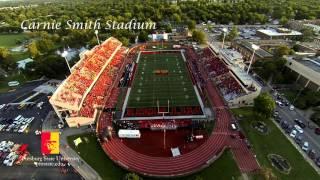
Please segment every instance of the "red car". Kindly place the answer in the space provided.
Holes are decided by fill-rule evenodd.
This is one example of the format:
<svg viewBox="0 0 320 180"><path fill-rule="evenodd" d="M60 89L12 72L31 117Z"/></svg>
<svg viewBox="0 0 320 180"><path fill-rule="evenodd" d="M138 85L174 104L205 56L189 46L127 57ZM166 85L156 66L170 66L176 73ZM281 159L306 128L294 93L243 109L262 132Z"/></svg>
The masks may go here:
<svg viewBox="0 0 320 180"><path fill-rule="evenodd" d="M316 128L315 130L315 134L320 135L320 128Z"/></svg>

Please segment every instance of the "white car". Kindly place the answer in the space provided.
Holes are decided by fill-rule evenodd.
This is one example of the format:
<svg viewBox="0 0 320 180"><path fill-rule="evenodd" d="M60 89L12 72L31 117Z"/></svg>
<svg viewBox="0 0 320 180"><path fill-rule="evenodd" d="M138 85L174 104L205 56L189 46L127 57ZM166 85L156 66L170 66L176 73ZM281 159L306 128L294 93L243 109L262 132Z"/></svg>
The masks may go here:
<svg viewBox="0 0 320 180"><path fill-rule="evenodd" d="M41 131L37 130L35 131L35 135L41 135Z"/></svg>
<svg viewBox="0 0 320 180"><path fill-rule="evenodd" d="M305 141L302 147L302 150L306 152L309 150L309 143L306 141Z"/></svg>
<svg viewBox="0 0 320 180"><path fill-rule="evenodd" d="M43 106L44 102L39 102L37 105L38 108L41 109L42 109L42 104Z"/></svg>
<svg viewBox="0 0 320 180"><path fill-rule="evenodd" d="M15 144L11 141L9 141L7 142L8 146L13 146Z"/></svg>
<svg viewBox="0 0 320 180"><path fill-rule="evenodd" d="M22 126L21 126L18 132L21 133L25 131L28 126L29 125L24 125Z"/></svg>
<svg viewBox="0 0 320 180"><path fill-rule="evenodd" d="M11 159L15 154L16 153L12 152L8 154L3 162L4 165L7 165L10 161Z"/></svg>
<svg viewBox="0 0 320 180"><path fill-rule="evenodd" d="M299 125L294 125L294 127L299 133L303 134L304 131L303 130Z"/></svg>
<svg viewBox="0 0 320 180"><path fill-rule="evenodd" d="M18 157L18 155L14 154L5 162L3 163L7 166L13 166L13 164Z"/></svg>
<svg viewBox="0 0 320 180"><path fill-rule="evenodd" d="M21 117L22 119L22 115L19 115L13 120L18 121Z"/></svg>
<svg viewBox="0 0 320 180"><path fill-rule="evenodd" d="M6 104L2 104L1 106L0 104L0 110L6 106Z"/></svg>
<svg viewBox="0 0 320 180"><path fill-rule="evenodd" d="M289 108L289 110L293 111L294 110L294 106L292 105L290 105Z"/></svg>
<svg viewBox="0 0 320 180"><path fill-rule="evenodd" d="M295 138L297 134L297 131L296 130L292 130L290 134L290 137Z"/></svg>

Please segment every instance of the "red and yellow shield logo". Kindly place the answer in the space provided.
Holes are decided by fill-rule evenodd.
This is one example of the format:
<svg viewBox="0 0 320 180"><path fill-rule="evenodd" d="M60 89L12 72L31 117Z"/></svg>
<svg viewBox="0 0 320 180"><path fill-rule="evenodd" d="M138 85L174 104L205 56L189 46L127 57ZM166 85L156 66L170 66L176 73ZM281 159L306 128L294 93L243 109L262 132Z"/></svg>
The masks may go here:
<svg viewBox="0 0 320 180"><path fill-rule="evenodd" d="M51 154L59 154L59 132L42 132L41 137L41 150L42 154L46 155Z"/></svg>

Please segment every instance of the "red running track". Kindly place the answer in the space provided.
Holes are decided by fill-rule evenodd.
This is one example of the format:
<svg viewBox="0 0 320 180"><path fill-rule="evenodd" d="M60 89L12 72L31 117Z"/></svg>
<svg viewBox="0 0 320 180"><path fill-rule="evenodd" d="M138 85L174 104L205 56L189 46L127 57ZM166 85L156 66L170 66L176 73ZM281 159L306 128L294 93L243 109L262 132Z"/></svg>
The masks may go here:
<svg viewBox="0 0 320 180"><path fill-rule="evenodd" d="M119 138L113 138L110 140L101 142L101 145L106 154L116 163L122 167L130 171L149 176L167 177L187 175L199 171L208 166L221 155L225 148L230 148L241 172L251 172L260 168L252 152L247 147L244 141L238 138L232 139L230 135L235 133L229 129L232 117L227 107L225 107L224 101L217 90L213 85L211 81L208 81L205 88L215 111L216 121L215 127L209 138L199 147L192 151L177 157L154 157L142 154L135 151L126 146ZM107 124L111 124L112 117L110 113L106 113L99 121L99 132L100 134Z"/></svg>

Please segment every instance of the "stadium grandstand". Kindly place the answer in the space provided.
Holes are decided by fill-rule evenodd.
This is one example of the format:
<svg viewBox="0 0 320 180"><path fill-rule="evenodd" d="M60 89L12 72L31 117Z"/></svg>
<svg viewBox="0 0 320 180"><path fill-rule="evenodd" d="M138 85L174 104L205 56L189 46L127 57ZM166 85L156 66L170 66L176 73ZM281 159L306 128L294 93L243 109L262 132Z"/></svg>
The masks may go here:
<svg viewBox="0 0 320 180"><path fill-rule="evenodd" d="M201 59L201 63L204 63L205 69L209 74L209 79L214 82L221 92L229 107L234 107L249 106L253 105L253 99L259 95L261 91L261 86L249 75L244 71L245 65L240 54L235 51L231 49L220 49L211 45L202 50Z"/></svg>
<svg viewBox="0 0 320 180"><path fill-rule="evenodd" d="M93 124L97 118L98 112L97 110L103 108L107 97L109 97L113 93L113 87L117 86L116 80L120 71L124 66L124 57L127 51L127 48L123 47L121 42L116 39L111 37L104 42L99 46L94 47L91 51L87 51L77 63L72 67L70 76L64 81L62 83L50 99L50 101L55 111L61 120L64 119L70 127L72 127Z"/></svg>

